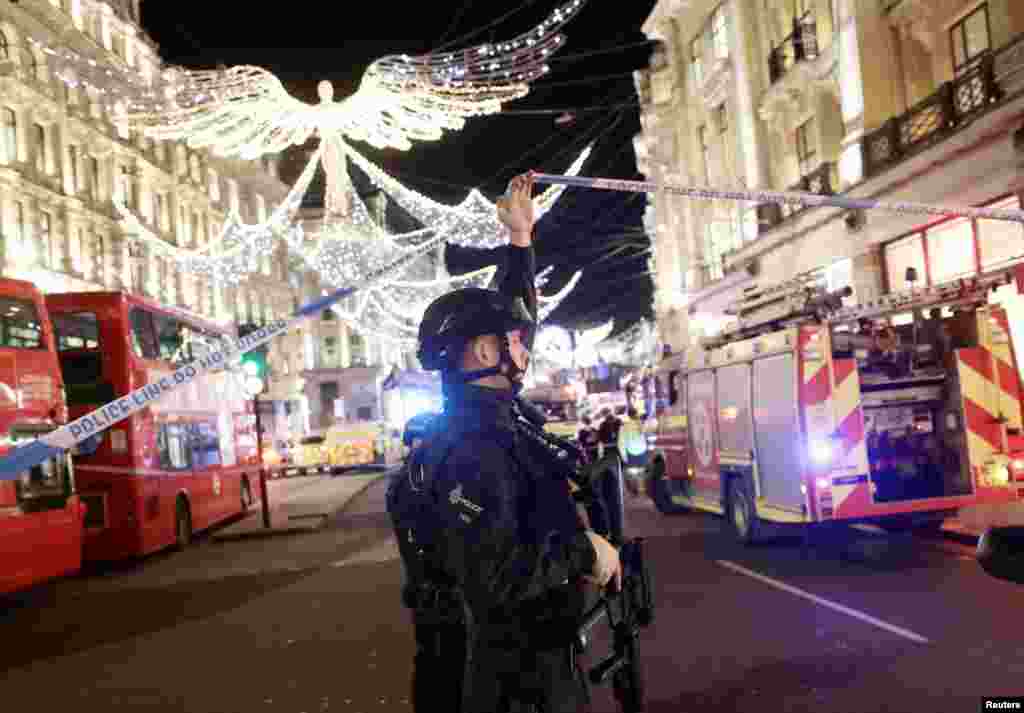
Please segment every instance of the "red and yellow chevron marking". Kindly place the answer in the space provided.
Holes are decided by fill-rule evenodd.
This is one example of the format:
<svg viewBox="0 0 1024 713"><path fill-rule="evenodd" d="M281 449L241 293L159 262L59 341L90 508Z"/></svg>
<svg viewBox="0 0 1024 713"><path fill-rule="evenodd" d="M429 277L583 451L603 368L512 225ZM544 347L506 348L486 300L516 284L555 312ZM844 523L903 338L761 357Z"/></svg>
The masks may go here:
<svg viewBox="0 0 1024 713"><path fill-rule="evenodd" d="M998 408L1007 420L1007 427L1011 429L1021 429L1024 425L1022 414L1021 399L1022 391L1019 376L1015 351L1013 347L1008 319L1005 309L994 307L989 312L988 328L982 332L982 343L994 356L998 371L996 375L1000 394Z"/></svg>
<svg viewBox="0 0 1024 713"><path fill-rule="evenodd" d="M983 347L968 348L956 351L957 366L961 387L961 394L969 467L974 479L976 491L999 489L987 480L986 467L998 454L1006 458L1002 429L997 419L1002 394L994 379L996 361L991 352Z"/></svg>
<svg viewBox="0 0 1024 713"><path fill-rule="evenodd" d="M801 327L799 331L798 344L801 377L800 399L803 428L808 440L826 439L832 434L834 426L831 400L833 388L830 357L831 353L827 330L816 327ZM826 472L808 462L807 473L807 501L808 511L814 519L820 519L818 499L813 476Z"/></svg>
<svg viewBox="0 0 1024 713"><path fill-rule="evenodd" d="M831 489L834 518L853 517L866 513L872 504L872 498L869 480L856 477L869 475L869 465L866 445L864 416L861 401L860 380L855 359L838 359L833 362L835 385L832 400L837 425L836 434L839 438L838 446L840 450L832 466L832 475L840 478L839 483L834 482Z"/></svg>

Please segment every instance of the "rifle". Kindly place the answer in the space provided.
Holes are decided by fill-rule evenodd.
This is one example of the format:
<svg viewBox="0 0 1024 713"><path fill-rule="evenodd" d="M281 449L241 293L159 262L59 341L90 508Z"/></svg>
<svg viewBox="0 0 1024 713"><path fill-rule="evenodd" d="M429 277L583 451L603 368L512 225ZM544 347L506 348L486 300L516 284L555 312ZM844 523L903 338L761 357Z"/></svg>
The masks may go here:
<svg viewBox="0 0 1024 713"><path fill-rule="evenodd" d="M654 611L653 592L644 554L644 538L624 539L621 528L612 528L613 532L603 533L615 544L622 543L618 551L622 568L622 587L617 591L606 588L598 602L582 617L573 646L580 655L587 649L591 630L602 620L607 620L612 633L612 652L587 673L592 685L602 685L611 682L614 695L623 713L642 713L645 708L645 694L639 650L639 633L652 624ZM543 428L544 418L534 406L524 399L517 399L524 433L543 445L553 457L551 467L574 481L582 489L576 495L577 502L582 502L593 516L599 512L607 513L612 504L605 502L595 483L597 464L585 464L583 451L571 442L548 433ZM605 517L604 521L611 526L613 522Z"/></svg>
<svg viewBox="0 0 1024 713"><path fill-rule="evenodd" d="M601 598L585 615L579 628L575 645L579 653L584 652L589 642L590 632L598 622L606 618L613 634L612 652L587 673L592 685L602 685L611 680L614 695L624 713L642 713L645 708L645 694L639 654L639 633L653 623L654 607L650 577L644 557L644 539L635 538L625 542L619 551L623 570L621 590L605 589Z"/></svg>

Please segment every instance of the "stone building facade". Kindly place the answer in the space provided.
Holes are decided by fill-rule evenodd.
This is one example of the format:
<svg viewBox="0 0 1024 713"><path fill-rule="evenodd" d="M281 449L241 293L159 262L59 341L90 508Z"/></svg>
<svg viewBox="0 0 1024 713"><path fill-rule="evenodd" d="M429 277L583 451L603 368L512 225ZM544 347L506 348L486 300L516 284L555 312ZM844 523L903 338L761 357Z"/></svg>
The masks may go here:
<svg viewBox="0 0 1024 713"><path fill-rule="evenodd" d="M636 143L640 169L652 180L718 187L787 189L896 202L1019 207L1024 179L1024 6L1013 0L728 0L722 2L660 0L645 24L644 33L660 42L649 69L638 74L643 130ZM707 202L657 195L650 218L658 265L656 311L663 338L677 349L722 327L725 307L748 285L774 283L800 276L835 288L851 285L858 301L905 287L906 267L916 267L922 283L932 284L1002 267L1024 256L1024 228L997 221L928 220L923 216L891 212Z"/></svg>

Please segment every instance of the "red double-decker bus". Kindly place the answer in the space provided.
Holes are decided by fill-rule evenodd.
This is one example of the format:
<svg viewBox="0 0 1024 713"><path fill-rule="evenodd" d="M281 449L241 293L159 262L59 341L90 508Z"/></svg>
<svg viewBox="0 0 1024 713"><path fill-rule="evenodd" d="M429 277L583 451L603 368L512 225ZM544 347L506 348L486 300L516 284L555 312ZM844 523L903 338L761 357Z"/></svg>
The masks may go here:
<svg viewBox="0 0 1024 713"><path fill-rule="evenodd" d="M252 503L259 472L254 413L240 378L226 371L200 379L175 391L104 432L94 452L73 457L78 490L85 508L84 560L107 561L147 554L173 545L186 546L194 534L247 510ZM169 375L179 366L219 346L227 331L174 309L121 292L58 293L46 296L72 419Z"/></svg>
<svg viewBox="0 0 1024 713"><path fill-rule="evenodd" d="M80 568L82 552L82 507L76 495L70 456L65 454L23 472L17 480L0 482L0 594L23 589L47 580L76 572ZM0 454L4 454L21 441L33 439L66 423L67 415L63 385L54 345L54 339L42 294L31 283L0 278Z"/></svg>

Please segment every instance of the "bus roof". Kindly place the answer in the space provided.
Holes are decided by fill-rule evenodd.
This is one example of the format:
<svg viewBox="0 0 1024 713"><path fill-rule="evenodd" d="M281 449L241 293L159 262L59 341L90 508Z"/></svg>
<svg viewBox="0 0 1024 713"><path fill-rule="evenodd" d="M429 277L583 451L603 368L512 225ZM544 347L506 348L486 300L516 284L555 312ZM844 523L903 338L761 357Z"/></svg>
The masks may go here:
<svg viewBox="0 0 1024 713"><path fill-rule="evenodd" d="M79 311L88 306L110 305L122 302L130 306L144 306L154 311L163 313L194 325L208 331L220 334L233 334L234 330L219 325L200 316L172 306L164 305L154 300L120 291L97 291L95 292L75 292L53 293L45 296L46 303L50 311L65 312L73 310Z"/></svg>

